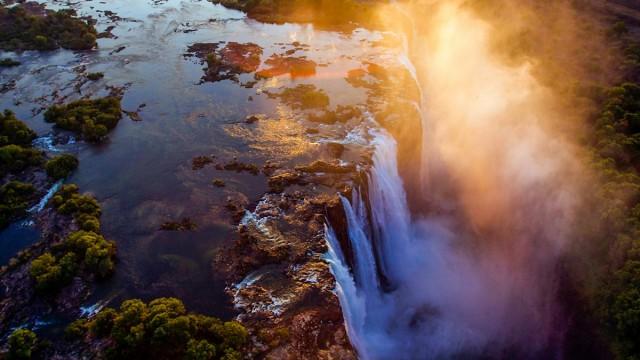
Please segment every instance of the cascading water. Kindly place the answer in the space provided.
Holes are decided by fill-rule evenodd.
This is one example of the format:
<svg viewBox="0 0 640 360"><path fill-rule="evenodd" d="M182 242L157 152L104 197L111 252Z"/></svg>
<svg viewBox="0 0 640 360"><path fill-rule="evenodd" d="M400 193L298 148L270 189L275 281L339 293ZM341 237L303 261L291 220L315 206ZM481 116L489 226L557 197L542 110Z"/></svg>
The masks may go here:
<svg viewBox="0 0 640 360"><path fill-rule="evenodd" d="M342 198L353 259L346 258L331 226L326 231L329 247L328 258L351 342L362 359L434 359L460 357L502 358L512 355L519 358L554 358L561 338L555 306L554 268L565 246L576 198L575 179L582 173L570 147L539 126L542 118L553 120L558 116L547 108L539 95L539 85L532 79L526 67L511 69L495 63L487 49L486 27L455 6L444 6L439 13L442 31L434 36L439 52L429 56L431 71L423 84L410 55L411 46L407 40L399 59L416 83L421 96L416 105L422 118L423 140L421 194L411 194L412 200L420 196L432 211L412 214L407 203L407 191L398 170L396 140L384 130L372 130L374 154L366 192L355 189L351 199ZM437 114L436 123L429 124L425 112L424 89L430 91L429 115ZM469 58L453 71L447 73L452 61ZM451 189L456 193L448 199Z"/></svg>
<svg viewBox="0 0 640 360"><path fill-rule="evenodd" d="M354 255L354 268L350 270L333 230L329 227L326 234L329 244L328 260L337 282L337 291L345 316L349 335L361 359L399 359L432 358L448 352L462 344L451 343L450 338L464 339L466 346L471 345L480 334L474 334L472 329L449 316L456 316L439 305L456 287L447 286L446 282L464 280L446 273L446 267L454 266L456 273L469 265L449 256L451 249L444 249L450 244L451 234L443 225L446 221L423 221L416 224L412 223L406 200L406 194L397 169L395 140L383 130L375 130L374 135L374 163L369 182L369 198L371 209L371 219L367 215L365 204L358 191L354 191L352 201L342 198L349 230L349 238ZM390 284L391 291L383 291L378 271L378 266ZM379 254L380 264L376 264L375 245ZM417 279L423 288L415 288ZM438 297L440 291L448 293Z"/></svg>

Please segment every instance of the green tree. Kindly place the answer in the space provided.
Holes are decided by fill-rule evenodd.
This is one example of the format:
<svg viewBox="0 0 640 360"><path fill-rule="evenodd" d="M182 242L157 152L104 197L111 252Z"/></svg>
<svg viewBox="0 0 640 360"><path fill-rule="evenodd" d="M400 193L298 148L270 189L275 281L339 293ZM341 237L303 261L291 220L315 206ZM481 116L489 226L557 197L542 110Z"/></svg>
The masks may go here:
<svg viewBox="0 0 640 360"><path fill-rule="evenodd" d="M17 329L8 337L8 352L7 357L12 360L25 359L31 359L36 348L38 340L36 334L27 329Z"/></svg>
<svg viewBox="0 0 640 360"><path fill-rule="evenodd" d="M57 264L56 259L52 254L47 252L32 261L30 271L30 275L36 280L36 290L45 293L52 292L58 289L62 282L62 268Z"/></svg>
<svg viewBox="0 0 640 360"><path fill-rule="evenodd" d="M214 345L210 343L206 340L197 340L193 339L189 341L187 347L186 356L185 356L187 360L210 360L215 358L216 354L216 349Z"/></svg>
<svg viewBox="0 0 640 360"><path fill-rule="evenodd" d="M54 179L62 179L67 177L78 167L79 163L78 159L74 156L70 154L63 154L53 158L46 163L45 168L48 175Z"/></svg>

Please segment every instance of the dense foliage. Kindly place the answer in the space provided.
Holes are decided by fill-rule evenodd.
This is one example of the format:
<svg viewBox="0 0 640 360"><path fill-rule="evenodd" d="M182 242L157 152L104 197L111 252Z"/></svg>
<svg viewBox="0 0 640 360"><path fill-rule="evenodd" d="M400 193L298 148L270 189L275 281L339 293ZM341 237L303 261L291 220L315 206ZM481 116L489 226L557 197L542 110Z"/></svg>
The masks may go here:
<svg viewBox="0 0 640 360"><path fill-rule="evenodd" d="M248 341L248 331L238 322L223 322L216 318L187 312L183 303L176 298L159 298L147 303L136 299L124 301L118 310L106 307L92 319L86 322L80 321L73 323L67 330L67 334L77 334L87 328L93 338L110 338L113 342L113 347L109 349L107 355L112 359L211 359L238 360L243 358L243 350Z"/></svg>
<svg viewBox="0 0 640 360"><path fill-rule="evenodd" d="M80 100L61 106L55 105L51 107L45 112L44 117L46 121L54 123L60 128L80 133L85 140L93 142L99 142L106 136L109 131L115 128L122 116L121 104L119 99L114 97L107 97L93 100Z"/></svg>
<svg viewBox="0 0 640 360"><path fill-rule="evenodd" d="M96 46L96 31L94 27L86 22L77 18L74 10L47 11L36 5L30 4L28 5L19 5L8 8L0 5L0 49L7 50L53 50L61 47L74 50L87 50Z"/></svg>
<svg viewBox="0 0 640 360"><path fill-rule="evenodd" d="M2 177L9 173L16 173L21 171L30 166L37 166L41 165L43 161L42 152L32 148L26 148L12 144L0 147L0 177Z"/></svg>
<svg viewBox="0 0 640 360"><path fill-rule="evenodd" d="M113 273L115 263L116 247L114 242L106 240L100 233L100 225L99 218L101 214L100 206L93 196L79 194L77 185L72 184L63 186L54 196L51 201L59 213L72 216L81 230L73 232L61 243L52 247L50 252L46 252L31 262L30 274L35 281L37 291L44 293L54 293L70 283L74 276L80 272L92 274L98 278L106 278Z"/></svg>
<svg viewBox="0 0 640 360"><path fill-rule="evenodd" d="M34 353L37 349L38 340L36 334L27 329L17 329L8 337L8 348L7 359L12 360L31 359Z"/></svg>
<svg viewBox="0 0 640 360"><path fill-rule="evenodd" d="M225 6L247 12L250 17L267 22L313 22L317 25L324 26L341 26L357 24L365 24L369 26L375 26L377 17L371 1L349 0L210 0L215 3L219 3Z"/></svg>
<svg viewBox="0 0 640 360"><path fill-rule="evenodd" d="M63 179L67 177L78 167L79 163L76 157L70 154L62 154L51 159L46 163L45 168L48 175L54 179Z"/></svg>
<svg viewBox="0 0 640 360"><path fill-rule="evenodd" d="M17 119L11 111L5 109L4 113L0 113L0 177L3 177L10 173L16 173L25 169L30 166L37 166L42 163L43 157L41 152L31 147L31 143L37 135L21 121ZM11 222L25 215L29 201L33 200L35 192L35 188L30 184L14 181L9 181L0 187L0 229L4 228Z"/></svg>
<svg viewBox="0 0 640 360"><path fill-rule="evenodd" d="M5 110L4 113L0 113L0 146L12 144L29 147L36 136L35 132L15 117L14 113L9 110Z"/></svg>
<svg viewBox="0 0 640 360"><path fill-rule="evenodd" d="M15 181L11 181L0 187L0 229L1 229L9 225L9 223L25 215L26 215L26 210L35 193L35 188L31 184Z"/></svg>
<svg viewBox="0 0 640 360"><path fill-rule="evenodd" d="M602 270L597 270L594 300L600 316L607 328L613 343L613 350L618 358L640 359L640 273L640 176L637 169L640 164L640 86L637 82L640 78L640 52L637 44L631 42L624 24L618 23L611 30L612 41L625 55L623 65L625 82L599 92L598 99L603 109L593 124L594 131L591 142L593 153L593 164L601 184L593 199L600 221L585 229L586 235L595 244L594 257Z"/></svg>

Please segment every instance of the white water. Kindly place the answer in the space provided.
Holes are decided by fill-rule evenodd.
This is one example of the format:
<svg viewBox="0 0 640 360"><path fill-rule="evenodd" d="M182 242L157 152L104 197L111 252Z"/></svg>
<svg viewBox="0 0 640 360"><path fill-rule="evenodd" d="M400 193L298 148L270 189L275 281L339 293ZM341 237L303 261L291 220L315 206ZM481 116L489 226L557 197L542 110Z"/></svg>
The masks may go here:
<svg viewBox="0 0 640 360"><path fill-rule="evenodd" d="M47 192L40 200L39 202L29 209L28 210L29 213L37 213L41 211L42 211L49 201L53 196L59 189L64 181L60 180L55 183L52 186Z"/></svg>
<svg viewBox="0 0 640 360"><path fill-rule="evenodd" d="M530 358L547 358L551 340L555 342L553 298L554 285L552 275L554 252L544 241L553 245L555 240L563 237L564 217L555 207L563 209L569 205L545 201L545 196L521 204L528 217L521 224L533 224L531 228L504 218L513 246L478 249L455 215L425 215L411 214L407 204L407 194L398 170L396 142L385 130L373 130L372 135L375 149L366 195L354 190L352 199L342 199L348 227L348 240L354 259L346 259L334 232L329 226L326 231L329 247L327 258L336 281L336 292L342 308L350 340L361 359L446 359L458 357L503 357L511 351ZM525 173L548 174L543 163L513 170L518 175ZM535 184L526 183L510 191L529 195L541 193ZM423 166L433 166L434 155L425 143ZM425 192L432 195L438 191L425 179L421 182ZM402 59L410 73L415 69L405 55ZM539 182L545 190L553 177ZM529 151L540 151L534 140ZM423 129L427 129L427 118L422 115ZM562 193L566 188L559 186L554 194ZM444 207L444 201L429 205ZM413 197L424 194L408 194Z"/></svg>

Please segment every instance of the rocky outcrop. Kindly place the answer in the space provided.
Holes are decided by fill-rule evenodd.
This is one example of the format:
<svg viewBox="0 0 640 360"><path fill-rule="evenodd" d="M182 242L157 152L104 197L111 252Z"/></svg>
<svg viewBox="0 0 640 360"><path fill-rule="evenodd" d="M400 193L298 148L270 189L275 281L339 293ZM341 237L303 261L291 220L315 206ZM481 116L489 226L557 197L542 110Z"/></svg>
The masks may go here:
<svg viewBox="0 0 640 360"><path fill-rule="evenodd" d="M324 256L327 250L325 235L326 216L344 222L343 210L336 192L326 193L307 188L292 190L291 184L300 185L305 172L289 169L270 179L282 179L279 185L282 192L265 194L253 211L246 211L237 228L237 239L232 246L219 252L213 264L216 273L224 272L231 283L227 290L240 314L238 319L252 331L254 355L260 358L273 359L295 359L306 358L329 359L356 359L346 334L340 305L333 291L335 283ZM337 226L339 232L347 231L344 223ZM304 181L315 182L314 177Z"/></svg>
<svg viewBox="0 0 640 360"><path fill-rule="evenodd" d="M261 63L261 57L263 50L259 45L252 43L245 43L229 42L223 48L219 49L221 43L198 43L190 45L185 56L188 57L194 56L200 59L202 63L208 65L202 78L201 82L215 82L223 80L229 80L238 81L239 74L256 72Z"/></svg>

